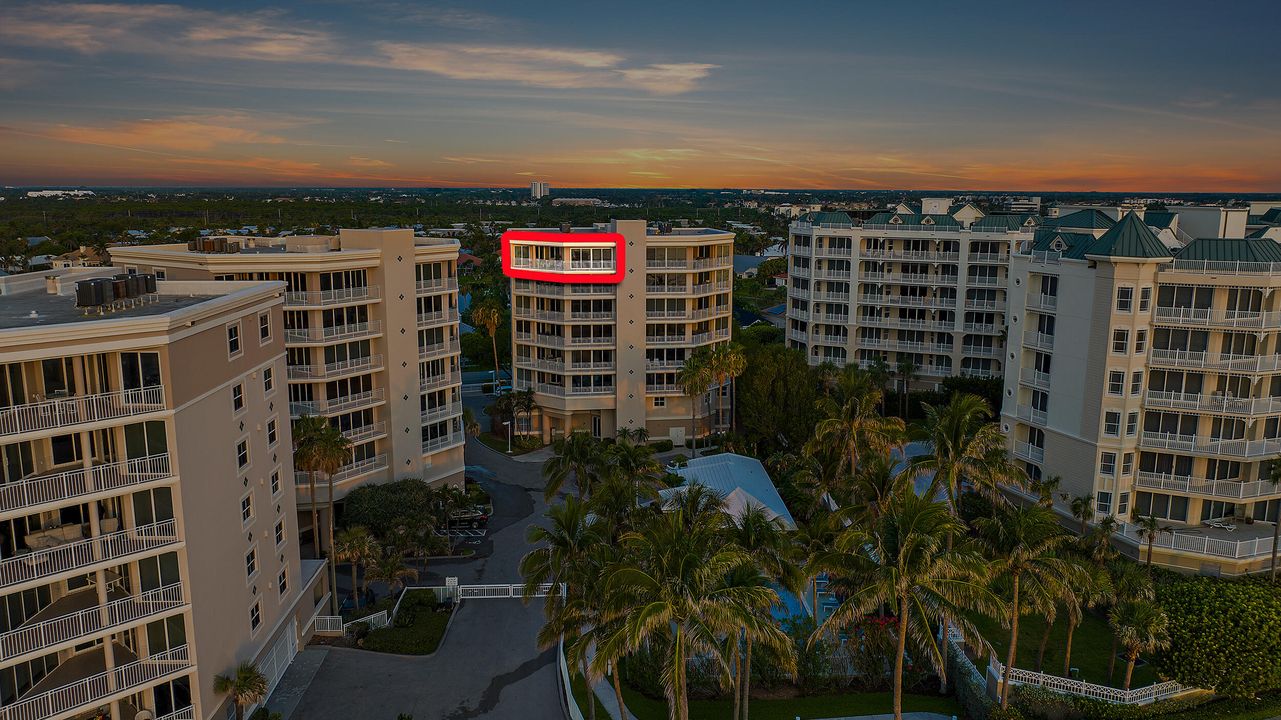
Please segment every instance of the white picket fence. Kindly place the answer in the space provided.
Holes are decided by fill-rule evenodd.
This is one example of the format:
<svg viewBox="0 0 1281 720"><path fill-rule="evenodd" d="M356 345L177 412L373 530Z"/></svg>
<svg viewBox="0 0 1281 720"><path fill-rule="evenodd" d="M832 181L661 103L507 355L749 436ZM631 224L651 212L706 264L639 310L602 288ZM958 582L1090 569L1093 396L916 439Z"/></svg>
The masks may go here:
<svg viewBox="0 0 1281 720"><path fill-rule="evenodd" d="M328 616L318 615L314 619L314 634L335 636L344 635L357 623L366 623L371 630L385 627L389 625L391 621L388 611L384 610L374 614L344 622L341 616Z"/></svg>

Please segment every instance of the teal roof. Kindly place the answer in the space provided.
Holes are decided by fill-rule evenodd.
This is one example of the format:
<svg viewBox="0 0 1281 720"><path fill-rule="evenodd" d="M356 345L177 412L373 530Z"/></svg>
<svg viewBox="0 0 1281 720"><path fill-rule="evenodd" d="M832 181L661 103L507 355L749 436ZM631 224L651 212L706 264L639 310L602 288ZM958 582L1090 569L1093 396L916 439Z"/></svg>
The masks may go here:
<svg viewBox="0 0 1281 720"><path fill-rule="evenodd" d="M883 212L875 215L867 221L868 224L901 225L909 227L929 226L951 228L962 228L960 222L950 215L942 214L912 214Z"/></svg>
<svg viewBox="0 0 1281 720"><path fill-rule="evenodd" d="M1096 239L1092 234L1082 233L1063 232L1053 229L1042 229L1035 233L1032 247L1034 251L1060 252L1064 258L1083 260L1087 250Z"/></svg>
<svg viewBox="0 0 1281 720"><path fill-rule="evenodd" d="M800 220L807 223L825 225L835 225L852 226L853 223L849 215L843 212L811 212L801 216Z"/></svg>
<svg viewBox="0 0 1281 720"><path fill-rule="evenodd" d="M1273 223L1281 223L1281 208L1270 208L1260 217L1264 222Z"/></svg>
<svg viewBox="0 0 1281 720"><path fill-rule="evenodd" d="M1034 226L1038 224L1037 216L1029 215L997 214L985 216L977 220L971 225L971 229L996 230L1017 230L1030 224Z"/></svg>
<svg viewBox="0 0 1281 720"><path fill-rule="evenodd" d="M1176 217L1176 213L1160 211L1147 211L1144 215L1143 221L1150 227L1162 229L1170 227Z"/></svg>
<svg viewBox="0 0 1281 720"><path fill-rule="evenodd" d="M1246 239L1204 238L1195 240L1182 249L1178 255L1179 260L1233 261L1248 262L1281 262L1281 244L1269 239L1244 238Z"/></svg>
<svg viewBox="0 0 1281 720"><path fill-rule="evenodd" d="M1115 221L1100 211L1092 209L1074 212L1059 218L1045 220L1044 226L1068 229L1108 229L1115 225Z"/></svg>
<svg viewBox="0 0 1281 720"><path fill-rule="evenodd" d="M1173 256L1172 252L1162 243L1150 227L1135 212L1128 212L1122 219L1095 241L1087 251L1086 255L1140 258L1168 258Z"/></svg>

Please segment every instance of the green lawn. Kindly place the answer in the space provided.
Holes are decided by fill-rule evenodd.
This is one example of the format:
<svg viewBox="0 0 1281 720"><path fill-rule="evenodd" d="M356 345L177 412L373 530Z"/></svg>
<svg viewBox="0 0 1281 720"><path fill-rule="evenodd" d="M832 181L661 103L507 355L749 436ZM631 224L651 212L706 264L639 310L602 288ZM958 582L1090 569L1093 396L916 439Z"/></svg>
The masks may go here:
<svg viewBox="0 0 1281 720"><path fill-rule="evenodd" d="M584 718L590 717L587 704L588 694L587 689L581 674L573 674L571 677L571 692ZM592 701L595 703L598 720L607 720L611 716L605 707L596 696L592 693Z"/></svg>
<svg viewBox="0 0 1281 720"><path fill-rule="evenodd" d="M1105 618L1088 612L1083 622L1074 632L1071 666L1081 669L1079 678L1089 682L1104 685L1108 684L1108 669L1112 640L1112 634ZM1025 616L1021 619L1016 667L1027 670L1035 670L1039 646L1047 624L1042 617ZM1042 672L1062 675L1064 651L1066 644L1067 624L1061 612L1059 619L1052 627ZM999 660L1004 664L1009 648L1009 630L993 619L978 617L972 619L982 635L995 647ZM1159 680L1153 668L1149 665L1135 667L1131 688L1143 687ZM1112 686L1119 688L1123 686L1125 665L1123 660L1118 658ZM980 671L986 670L986 657L981 659Z"/></svg>
<svg viewBox="0 0 1281 720"><path fill-rule="evenodd" d="M506 436L500 437L489 432L482 432L479 436L480 441L492 449L505 454L507 452L508 442ZM512 456L521 455L539 448L540 446L525 448L523 449L513 442L512 449Z"/></svg>
<svg viewBox="0 0 1281 720"><path fill-rule="evenodd" d="M892 694L887 692L812 696L778 699L753 699L750 703L750 717L754 720L793 720L798 717L804 719L883 714L892 713ZM903 712L930 712L951 716L964 716L961 707L950 697L905 694L903 698ZM622 690L629 710L639 720L666 720L668 715L665 701L649 698L625 685ZM722 720L732 715L732 702L727 700L692 700L689 704L689 720Z"/></svg>
<svg viewBox="0 0 1281 720"><path fill-rule="evenodd" d="M411 603L402 603L397 624L388 627L370 631L361 645L364 649L379 652L410 655L426 655L434 652L442 639L451 614L450 612L437 612L429 608L427 600Z"/></svg>

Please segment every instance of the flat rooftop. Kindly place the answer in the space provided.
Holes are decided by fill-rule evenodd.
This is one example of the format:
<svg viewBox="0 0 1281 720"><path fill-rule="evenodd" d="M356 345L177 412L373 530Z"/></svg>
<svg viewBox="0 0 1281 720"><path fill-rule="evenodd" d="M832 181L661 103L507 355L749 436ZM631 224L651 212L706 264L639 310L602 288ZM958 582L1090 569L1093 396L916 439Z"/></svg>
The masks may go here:
<svg viewBox="0 0 1281 720"><path fill-rule="evenodd" d="M55 295L42 291L21 293L0 297L0 329L29 328L71 323L158 316L195 305L222 296L218 295L174 295L156 294L147 296L146 301L122 309L107 311L100 315L95 308L87 315L83 309L75 307L75 295Z"/></svg>

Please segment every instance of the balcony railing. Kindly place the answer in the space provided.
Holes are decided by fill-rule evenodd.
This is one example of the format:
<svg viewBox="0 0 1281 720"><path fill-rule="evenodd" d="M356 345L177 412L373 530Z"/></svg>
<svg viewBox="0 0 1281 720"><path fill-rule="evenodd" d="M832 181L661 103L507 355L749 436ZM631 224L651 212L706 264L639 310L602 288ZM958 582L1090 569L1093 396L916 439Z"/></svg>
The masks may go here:
<svg viewBox="0 0 1281 720"><path fill-rule="evenodd" d="M675 395L683 393L683 387L674 383L647 383L646 388L646 393L653 395Z"/></svg>
<svg viewBox="0 0 1281 720"><path fill-rule="evenodd" d="M380 421L371 424L342 431L343 436L349 440L352 444L363 442L386 434L387 430L386 422Z"/></svg>
<svg viewBox="0 0 1281 720"><path fill-rule="evenodd" d="M567 346L612 346L616 341L615 336L577 336L571 335L565 338Z"/></svg>
<svg viewBox="0 0 1281 720"><path fill-rule="evenodd" d="M84 707L102 705L102 699L121 693L144 688L172 674L190 670L193 666L190 660L187 646L183 645L155 655L137 660L38 695L24 698L13 704L0 708L0 720L43 720Z"/></svg>
<svg viewBox="0 0 1281 720"><path fill-rule="evenodd" d="M456 308L447 308L440 310L417 314L417 326L420 328L435 325L457 322L459 321L459 314Z"/></svg>
<svg viewBox="0 0 1281 720"><path fill-rule="evenodd" d="M566 386L546 384L536 384L535 389L537 393L545 394L560 397L591 396L606 396L615 394L615 388L611 386Z"/></svg>
<svg viewBox="0 0 1281 720"><path fill-rule="evenodd" d="M1024 332L1023 343L1026 347L1042 350L1052 350L1054 346L1054 336L1033 330Z"/></svg>
<svg viewBox="0 0 1281 720"><path fill-rule="evenodd" d="M185 605L182 585L179 583L115 600L102 605L95 605L69 614L22 626L0 635L0 660L7 661L17 657L92 636L116 627L137 622L151 616L177 609Z"/></svg>
<svg viewBox="0 0 1281 720"><path fill-rule="evenodd" d="M435 422L462 414L462 407L460 402L451 402L439 406L430 408L420 413L420 423L427 424Z"/></svg>
<svg viewBox="0 0 1281 720"><path fill-rule="evenodd" d="M974 298L966 298L963 305L965 309L970 310L1003 311L1006 309L1006 300L994 300Z"/></svg>
<svg viewBox="0 0 1281 720"><path fill-rule="evenodd" d="M898 251L875 249L865 249L860 252L860 257L870 259L899 260L937 262L959 262L959 253L951 252L917 251Z"/></svg>
<svg viewBox="0 0 1281 720"><path fill-rule="evenodd" d="M429 439L422 442L421 450L423 454L428 454L441 451L449 448L459 446L465 444L465 437L463 433L460 432Z"/></svg>
<svg viewBox="0 0 1281 720"><path fill-rule="evenodd" d="M424 360L437 357L441 357L452 354L458 351L458 343L452 339L435 342L424 346L419 346L418 351L419 360Z"/></svg>
<svg viewBox="0 0 1281 720"><path fill-rule="evenodd" d="M1159 533L1150 540L1154 547L1193 554L1238 559L1243 559L1266 556L1272 552L1272 537L1262 537L1240 541L1215 538L1204 535L1195 530L1191 533L1175 530L1173 534ZM1140 535L1138 526L1124 521L1117 537L1141 549L1147 547L1149 539L1146 535Z"/></svg>
<svg viewBox="0 0 1281 720"><path fill-rule="evenodd" d="M997 287L1003 285L1005 281L1001 278L983 275L970 275L966 277L966 285L976 287Z"/></svg>
<svg viewBox="0 0 1281 720"><path fill-rule="evenodd" d="M419 386L420 392L425 392L454 385L461 384L461 374L456 371L452 371L426 377L420 377Z"/></svg>
<svg viewBox="0 0 1281 720"><path fill-rule="evenodd" d="M1246 499L1281 494L1281 488L1269 481L1263 480L1245 482L1229 480L1213 480L1202 478L1144 471L1139 471L1136 478L1136 487L1232 499Z"/></svg>
<svg viewBox="0 0 1281 720"><path fill-rule="evenodd" d="M1268 372L1281 369L1281 355L1244 355L1198 351L1157 349L1150 349L1149 354L1149 363L1155 366L1188 369L1226 370L1236 372Z"/></svg>
<svg viewBox="0 0 1281 720"><path fill-rule="evenodd" d="M1002 333L1003 327L995 324L981 323L973 323L967 322L963 324L963 331L969 333L994 335ZM945 329L951 329L950 327Z"/></svg>
<svg viewBox="0 0 1281 720"><path fill-rule="evenodd" d="M1159 306L1155 308L1154 317L1156 321L1165 324L1171 324L1209 326L1215 329L1230 328L1269 329L1281 328L1281 312L1240 311L1185 307L1163 307Z"/></svg>
<svg viewBox="0 0 1281 720"><path fill-rule="evenodd" d="M383 388L375 388L373 390L337 398L308 401L293 401L289 403L291 416L298 417L305 415L326 415L358 409L379 403L384 400L385 393Z"/></svg>
<svg viewBox="0 0 1281 720"><path fill-rule="evenodd" d="M110 533L49 548L22 553L0 561L0 588L5 588L64 572L85 569L99 563L114 562L131 555L156 549L179 542L174 519Z"/></svg>
<svg viewBox="0 0 1281 720"><path fill-rule="evenodd" d="M1237 398L1219 394L1200 394L1159 391L1149 391L1146 395L1146 404L1153 408L1200 411L1223 414L1233 414L1256 415L1281 413L1281 397Z"/></svg>
<svg viewBox="0 0 1281 720"><path fill-rule="evenodd" d="M612 271L616 268L614 260L572 260L568 261L562 260L531 258L522 258L516 257L511 259L511 268L532 269L556 272L593 271Z"/></svg>
<svg viewBox="0 0 1281 720"><path fill-rule="evenodd" d="M318 365L292 365L288 367L288 375L290 379L299 380L327 379L344 375L383 369L383 356L376 354L368 356Z"/></svg>
<svg viewBox="0 0 1281 720"><path fill-rule="evenodd" d="M0 408L0 437L21 433L63 428L79 424L109 420L165 410L165 395L163 385L95 394L74 396Z"/></svg>
<svg viewBox="0 0 1281 720"><path fill-rule="evenodd" d="M729 338L731 332L727 329L695 334L691 336L690 341L693 344L701 344Z"/></svg>
<svg viewBox="0 0 1281 720"><path fill-rule="evenodd" d="M1048 413L1042 410L1038 410L1026 404L1020 404L1016 406L1016 415L1019 419L1039 425L1046 425L1048 421Z"/></svg>
<svg viewBox="0 0 1281 720"><path fill-rule="evenodd" d="M1041 389L1047 389L1050 387L1051 377L1049 373L1039 371L1034 368L1023 368L1020 372L1020 381L1027 385Z"/></svg>
<svg viewBox="0 0 1281 720"><path fill-rule="evenodd" d="M368 286L321 291L297 291L285 293L285 304L289 307L316 307L380 299L380 288L376 286Z"/></svg>
<svg viewBox="0 0 1281 720"><path fill-rule="evenodd" d="M346 465L338 472L333 475L333 481L337 483L368 474L384 470L388 467L388 455L380 454L375 456L355 461ZM295 471L295 486L299 489L309 489L310 478L308 472ZM327 484L328 478L321 473L316 473L317 488Z"/></svg>
<svg viewBox="0 0 1281 720"><path fill-rule="evenodd" d="M857 316L854 320L854 324L863 326L928 331L942 331L946 332L954 330L954 323L925 320L908 319L891 317L869 316Z"/></svg>
<svg viewBox="0 0 1281 720"><path fill-rule="evenodd" d="M914 307L944 309L951 309L955 307L956 300L952 298L940 298L920 296L915 296L868 293L858 294L858 302L862 304L901 307Z"/></svg>
<svg viewBox="0 0 1281 720"><path fill-rule="evenodd" d="M1027 301L1027 309L1045 312L1054 312L1057 308L1057 297L1039 293L1029 294Z"/></svg>
<svg viewBox="0 0 1281 720"><path fill-rule="evenodd" d="M1037 463L1044 463L1044 448L1039 447L1026 442L1014 442L1013 455L1017 458Z"/></svg>
<svg viewBox="0 0 1281 720"><path fill-rule="evenodd" d="M1254 459L1272 456L1281 453L1281 438L1269 438L1253 440L1241 439L1219 439L1182 434L1150 432L1145 431L1140 434L1140 447L1146 449L1164 449Z"/></svg>
<svg viewBox="0 0 1281 720"><path fill-rule="evenodd" d="M441 292L452 292L458 290L458 281L454 276L449 278L440 278L424 280L418 280L416 283L416 294L420 295L431 294Z"/></svg>
<svg viewBox="0 0 1281 720"><path fill-rule="evenodd" d="M35 507L46 504L61 503L101 492L112 492L171 477L169 455L165 453L151 456L95 466L88 470L81 468L25 479L19 482L0 484L0 513L22 511L27 515Z"/></svg>
<svg viewBox="0 0 1281 720"><path fill-rule="evenodd" d="M646 268L658 270L671 269L686 269L689 265L687 259L659 259L647 258L646 263Z"/></svg>
<svg viewBox="0 0 1281 720"><path fill-rule="evenodd" d="M382 331L382 321L374 320L367 322L346 324L326 327L286 330L285 337L287 343L322 343L363 338L379 335Z"/></svg>
<svg viewBox="0 0 1281 720"><path fill-rule="evenodd" d="M1204 260L1176 260L1172 262L1159 265L1158 270L1165 272L1179 272L1209 274L1236 275L1264 275L1273 276L1281 274L1281 263L1277 262L1220 261Z"/></svg>

